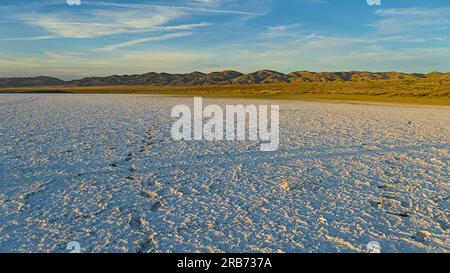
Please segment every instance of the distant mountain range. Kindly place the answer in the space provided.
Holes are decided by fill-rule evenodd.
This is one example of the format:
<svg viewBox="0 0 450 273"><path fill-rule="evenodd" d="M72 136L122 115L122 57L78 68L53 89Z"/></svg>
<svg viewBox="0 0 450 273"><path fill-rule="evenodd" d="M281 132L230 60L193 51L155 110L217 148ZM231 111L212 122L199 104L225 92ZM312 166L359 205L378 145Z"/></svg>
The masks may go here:
<svg viewBox="0 0 450 273"><path fill-rule="evenodd" d="M443 79L450 80L450 73L442 73L436 72L425 74L415 73L411 74L396 72L361 72L357 71L345 72L319 72L299 71L286 74L269 70L263 70L248 74L244 74L236 71L229 71L215 72L207 74L199 72L195 72L187 74L180 74L158 73L153 72L135 75L124 75L120 76L116 75L103 77L90 77L77 80L65 81L52 77L47 77L43 76L30 78L0 78L0 88L17 87L58 86L99 86L122 85L150 85L175 86L233 85L270 84L307 82L339 82L352 81L357 82L379 80L405 80L428 79Z"/></svg>

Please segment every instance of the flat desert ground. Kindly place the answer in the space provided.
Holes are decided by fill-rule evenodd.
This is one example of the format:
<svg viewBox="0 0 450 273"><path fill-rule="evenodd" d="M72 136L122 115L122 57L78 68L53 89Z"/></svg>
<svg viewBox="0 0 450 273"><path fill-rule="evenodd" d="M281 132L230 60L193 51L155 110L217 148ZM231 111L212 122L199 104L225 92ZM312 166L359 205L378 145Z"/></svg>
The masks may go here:
<svg viewBox="0 0 450 273"><path fill-rule="evenodd" d="M450 252L449 218L450 204L450 107L347 104L341 103L208 98L203 104L280 104L280 148L275 152L261 152L256 141L178 142L171 139L170 130L173 120L170 116L171 107L178 104L192 104L193 98L149 95L2 94L0 101L0 252L66 252L67 242L77 241L86 252L364 252L369 241L380 242L382 252Z"/></svg>

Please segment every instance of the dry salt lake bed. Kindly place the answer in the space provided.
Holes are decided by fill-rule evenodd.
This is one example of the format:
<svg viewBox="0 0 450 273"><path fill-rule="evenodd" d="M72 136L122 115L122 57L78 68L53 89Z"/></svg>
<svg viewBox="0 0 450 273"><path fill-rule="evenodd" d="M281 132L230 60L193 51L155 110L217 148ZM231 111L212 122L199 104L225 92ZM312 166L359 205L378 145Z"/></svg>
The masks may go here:
<svg viewBox="0 0 450 273"><path fill-rule="evenodd" d="M275 152L261 152L257 142L175 142L170 135L170 109L177 104L192 104L192 98L140 95L2 94L0 98L0 252L66 252L67 242L78 241L86 252L364 252L369 241L379 241L383 252L450 252L449 218L450 208L450 109L442 107L367 105L290 101L257 101L259 103L280 105L280 149ZM256 100L204 99L204 104L253 104Z"/></svg>

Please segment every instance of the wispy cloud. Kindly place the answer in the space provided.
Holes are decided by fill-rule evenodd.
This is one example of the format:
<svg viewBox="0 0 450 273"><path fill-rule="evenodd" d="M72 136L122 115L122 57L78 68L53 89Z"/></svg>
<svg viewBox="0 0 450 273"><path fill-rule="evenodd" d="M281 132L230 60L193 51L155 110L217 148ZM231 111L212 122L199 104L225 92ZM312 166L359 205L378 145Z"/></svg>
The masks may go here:
<svg viewBox="0 0 450 273"><path fill-rule="evenodd" d="M395 34L407 32L411 32L420 33L420 28L427 28L428 32L432 29L440 28L441 29L448 29L450 24L450 7L443 8L436 8L432 9L428 8L410 8L382 9L378 10L374 13L380 18L371 26L375 27L378 32L382 34Z"/></svg>
<svg viewBox="0 0 450 273"><path fill-rule="evenodd" d="M269 26L268 29L270 31L285 31L289 30L296 29L303 26L303 24L299 23L296 23L288 25L283 25Z"/></svg>
<svg viewBox="0 0 450 273"><path fill-rule="evenodd" d="M58 12L45 14L37 13L30 13L20 14L15 17L28 24L42 28L48 32L63 38L95 38L110 35L130 32L143 31L149 31L153 29L162 27L169 22L184 15L183 13L175 10L167 9L160 10L156 9L150 10L117 11L101 10L87 11L83 13L78 13Z"/></svg>
<svg viewBox="0 0 450 273"><path fill-rule="evenodd" d="M139 44L155 41L162 41L186 37L193 35L193 33L191 32L178 32L174 33L166 34L158 36L153 36L137 39L131 40L126 42L109 45L105 47L96 50L101 51L110 51L128 47L133 46Z"/></svg>
<svg viewBox="0 0 450 273"><path fill-rule="evenodd" d="M36 36L24 37L8 38L4 38L0 39L0 41L33 41L46 40L59 38L58 36L50 35L47 35L43 36Z"/></svg>
<svg viewBox="0 0 450 273"><path fill-rule="evenodd" d="M144 32L148 35L149 32L167 32L185 30L191 31L212 25L208 22L193 22L178 24L173 22L192 18L195 14L199 15L207 13L230 15L245 16L254 16L259 13L225 9L213 9L204 5L194 6L169 5L155 4L140 4L109 2L83 1L81 8L73 9L65 7L44 13L35 9L24 12L18 12L0 21L11 23L24 23L39 28L49 34L41 35L47 39L58 38L76 38L80 39L93 38L100 38L106 36ZM21 37L20 40L37 40L40 38L31 36L33 37ZM51 1L49 2L44 2L43 5L47 5L55 2ZM18 39L12 36L11 40Z"/></svg>
<svg viewBox="0 0 450 273"><path fill-rule="evenodd" d="M267 36L277 37L286 36L297 36L299 33L300 28L304 25L300 23L292 23L294 24L284 25L280 25L268 26L266 31L262 33Z"/></svg>
<svg viewBox="0 0 450 273"><path fill-rule="evenodd" d="M100 6L117 7L137 9L153 8L166 9L176 10L185 12L208 13L236 14L239 15L264 15L264 13L261 13L249 11L232 10L222 9L214 9L203 7L194 7L174 5L150 4L132 4L112 2L102 2L88 1L84 1L83 4L85 5ZM198 1L196 2L207 3L219 2L220 1L208 0L204 1Z"/></svg>

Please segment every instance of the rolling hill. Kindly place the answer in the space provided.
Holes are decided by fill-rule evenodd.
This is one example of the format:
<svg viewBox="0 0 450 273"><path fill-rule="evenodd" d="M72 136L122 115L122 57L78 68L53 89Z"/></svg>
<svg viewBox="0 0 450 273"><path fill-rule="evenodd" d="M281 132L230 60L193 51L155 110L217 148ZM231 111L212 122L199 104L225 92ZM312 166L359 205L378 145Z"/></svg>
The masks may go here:
<svg viewBox="0 0 450 273"><path fill-rule="evenodd" d="M41 77L25 78L0 78L0 87L26 87L47 86L53 86L64 85L66 82L56 78L40 76Z"/></svg>
<svg viewBox="0 0 450 273"><path fill-rule="evenodd" d="M125 85L145 85L168 86L203 86L226 85L278 84L287 83L299 83L314 82L318 83L327 82L358 82L388 80L418 80L422 79L443 80L450 80L450 73L445 73L435 72L427 74L423 74L415 73L411 74L396 72L369 72L361 71L339 72L319 72L299 71L286 74L269 70L263 70L247 74L243 74L236 71L227 70L227 71L207 73L197 72L185 74L176 74L149 72L150 73L131 75L115 75L103 77L91 77L68 81L64 81L57 78L43 76L31 78L0 78L0 88L25 87L50 86L102 86Z"/></svg>

